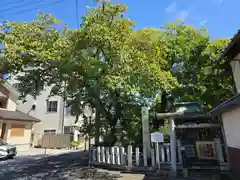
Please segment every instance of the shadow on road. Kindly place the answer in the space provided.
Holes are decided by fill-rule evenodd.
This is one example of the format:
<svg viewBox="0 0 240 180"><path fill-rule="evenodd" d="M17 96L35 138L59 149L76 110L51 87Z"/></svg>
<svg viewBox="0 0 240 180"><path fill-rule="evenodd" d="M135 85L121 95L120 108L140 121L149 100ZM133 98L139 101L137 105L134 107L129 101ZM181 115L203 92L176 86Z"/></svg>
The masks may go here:
<svg viewBox="0 0 240 180"><path fill-rule="evenodd" d="M87 164L88 162L88 152L78 151L54 156L43 157L33 156L17 158L13 160L5 161L0 162L0 180L63 180L120 180L138 180L142 179L146 180L155 179L162 180L168 178L165 176L161 176L157 175L157 177L152 174L135 172L130 172L130 174L120 173L119 170L116 174L115 170L106 167L106 171L95 168L88 168ZM195 177L194 179L203 180L212 180L212 175L215 173L206 174L198 172L191 175ZM227 180L226 177L222 180ZM196 173L198 176L196 178Z"/></svg>
<svg viewBox="0 0 240 180"><path fill-rule="evenodd" d="M113 180L118 179L120 175L115 175L104 172L99 172L95 169L91 169L87 168L87 156L87 152L83 152L77 151L79 152L73 152L55 156L44 157L40 159L33 159L23 160L19 161L18 159L14 160L10 160L9 162L5 162L0 165L0 180L38 180L42 179L57 180L82 180L86 179Z"/></svg>

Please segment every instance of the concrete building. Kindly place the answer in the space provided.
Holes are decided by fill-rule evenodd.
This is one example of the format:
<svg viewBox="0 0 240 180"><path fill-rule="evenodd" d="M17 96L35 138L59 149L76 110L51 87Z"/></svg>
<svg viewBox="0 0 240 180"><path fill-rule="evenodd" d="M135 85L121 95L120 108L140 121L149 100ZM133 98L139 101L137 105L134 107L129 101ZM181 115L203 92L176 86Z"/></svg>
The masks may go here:
<svg viewBox="0 0 240 180"><path fill-rule="evenodd" d="M17 146L17 151L27 150L30 146L32 134L32 129L34 124L38 122L40 122L40 120L29 115L23 113L16 110L16 103L20 94L13 88L7 83L3 84L0 84L0 134L0 138L6 141L7 143L12 144Z"/></svg>
<svg viewBox="0 0 240 180"><path fill-rule="evenodd" d="M51 87L46 87L44 91L41 92L39 96L35 99L29 95L26 98L26 102L18 101L17 109L22 112L26 113L32 116L41 120L41 123L35 124L33 128L34 132L34 145L38 146L40 143L42 135L47 134L53 134L64 133L66 134L74 131L75 137L80 133L77 129L81 126L82 119L81 116L76 124L75 121L75 117L71 116L69 108L64 107L63 97L57 96L53 96L49 97L51 89ZM16 79L12 78L7 81L17 90L21 84Z"/></svg>
<svg viewBox="0 0 240 180"><path fill-rule="evenodd" d="M235 36L227 47L223 52L223 58L227 59L226 69L232 72L234 79L234 84L236 92L236 95L225 102L216 107L217 108L212 109L210 113L214 116L219 116L221 120L224 129L228 152L228 156L230 168L232 174L236 179L240 179L240 137L240 82L240 30Z"/></svg>

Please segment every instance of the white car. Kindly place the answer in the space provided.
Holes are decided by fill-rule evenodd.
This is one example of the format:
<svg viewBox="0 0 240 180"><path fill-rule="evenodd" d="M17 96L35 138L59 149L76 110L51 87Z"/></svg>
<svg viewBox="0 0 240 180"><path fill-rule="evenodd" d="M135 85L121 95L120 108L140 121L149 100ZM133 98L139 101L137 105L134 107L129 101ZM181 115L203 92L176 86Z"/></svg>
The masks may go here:
<svg viewBox="0 0 240 180"><path fill-rule="evenodd" d="M4 140L0 139L0 159L9 158L13 158L17 155L16 146L12 145L10 145L6 142Z"/></svg>

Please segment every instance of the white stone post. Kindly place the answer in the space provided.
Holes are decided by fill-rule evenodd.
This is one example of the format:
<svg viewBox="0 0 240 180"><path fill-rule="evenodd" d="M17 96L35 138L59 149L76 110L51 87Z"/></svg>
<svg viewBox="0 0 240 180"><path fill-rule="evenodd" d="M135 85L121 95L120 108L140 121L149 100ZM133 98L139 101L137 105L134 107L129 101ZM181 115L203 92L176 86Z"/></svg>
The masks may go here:
<svg viewBox="0 0 240 180"><path fill-rule="evenodd" d="M138 147L136 147L135 156L136 162L136 166L139 166L139 161L140 151Z"/></svg>
<svg viewBox="0 0 240 180"><path fill-rule="evenodd" d="M107 164L110 164L111 163L111 159L109 151L109 147L106 147L106 160Z"/></svg>
<svg viewBox="0 0 240 180"><path fill-rule="evenodd" d="M167 157L166 155L167 161L168 162L170 162L170 146L168 144L166 147L166 153Z"/></svg>
<svg viewBox="0 0 240 180"><path fill-rule="evenodd" d="M100 155L101 155L100 152L100 147L97 147L97 163L100 163L101 162Z"/></svg>
<svg viewBox="0 0 240 180"><path fill-rule="evenodd" d="M113 147L111 147L111 154L112 164L115 164L115 150L114 152L115 148Z"/></svg>
<svg viewBox="0 0 240 180"><path fill-rule="evenodd" d="M172 175L175 176L176 176L176 141L175 126L174 118L172 117L169 118L170 123L169 130L170 137L170 141L171 157L171 167Z"/></svg>
<svg viewBox="0 0 240 180"><path fill-rule="evenodd" d="M149 125L149 118L148 107L142 107L141 111L142 113L142 127L143 143L143 151L144 157L149 158L150 158L151 154L150 140ZM146 159L144 159L144 163L146 163Z"/></svg>
<svg viewBox="0 0 240 180"><path fill-rule="evenodd" d="M105 163L106 162L105 153L105 148L103 147L101 147L101 153L102 159L102 163Z"/></svg>
<svg viewBox="0 0 240 180"><path fill-rule="evenodd" d="M165 145L161 145L160 147L161 151L161 161L164 162L165 162L165 150L164 152Z"/></svg>
<svg viewBox="0 0 240 180"><path fill-rule="evenodd" d="M74 126L73 132L74 136L73 134L73 140L75 141L79 141L78 136L79 132L77 131L75 127Z"/></svg>
<svg viewBox="0 0 240 180"><path fill-rule="evenodd" d="M96 163L96 149L93 149L92 153L92 157L93 163Z"/></svg>
<svg viewBox="0 0 240 180"><path fill-rule="evenodd" d="M120 160L122 165L126 164L125 163L125 151L124 147L120 147Z"/></svg>
<svg viewBox="0 0 240 180"><path fill-rule="evenodd" d="M177 140L177 146L178 156L179 164L183 165L182 164L182 159L181 146L181 142L178 138Z"/></svg>
<svg viewBox="0 0 240 180"><path fill-rule="evenodd" d="M157 143L159 142L155 143L155 147L156 159L156 164L159 169L160 169L160 160L159 147L159 143Z"/></svg>
<svg viewBox="0 0 240 180"><path fill-rule="evenodd" d="M128 147L128 155L127 153L128 161L128 167L132 167L132 147L130 144Z"/></svg>
<svg viewBox="0 0 240 180"><path fill-rule="evenodd" d="M222 166L225 162L224 161L222 148L221 139L217 138L214 139L215 144L216 154L218 162L219 162L220 168L221 170L221 164Z"/></svg>
<svg viewBox="0 0 240 180"><path fill-rule="evenodd" d="M119 147L115 147L116 152L115 150L116 154L116 161L117 165L118 165L122 164L120 162L120 156Z"/></svg>
<svg viewBox="0 0 240 180"><path fill-rule="evenodd" d="M154 149L151 149L151 159L152 167L155 167L155 156Z"/></svg>

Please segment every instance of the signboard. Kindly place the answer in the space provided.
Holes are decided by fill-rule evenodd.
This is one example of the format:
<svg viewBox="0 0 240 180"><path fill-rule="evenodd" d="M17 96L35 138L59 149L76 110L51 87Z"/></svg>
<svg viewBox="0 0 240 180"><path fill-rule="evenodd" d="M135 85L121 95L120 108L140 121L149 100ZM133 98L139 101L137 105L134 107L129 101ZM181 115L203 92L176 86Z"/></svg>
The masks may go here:
<svg viewBox="0 0 240 180"><path fill-rule="evenodd" d="M155 143L160 142L164 142L164 140L163 133L158 132L154 132L152 133L151 134L151 142Z"/></svg>
<svg viewBox="0 0 240 180"><path fill-rule="evenodd" d="M214 143L213 141L198 141L196 142L197 150L198 158L201 159L216 160L216 153Z"/></svg>

